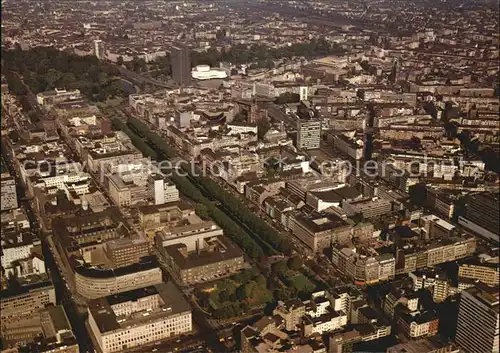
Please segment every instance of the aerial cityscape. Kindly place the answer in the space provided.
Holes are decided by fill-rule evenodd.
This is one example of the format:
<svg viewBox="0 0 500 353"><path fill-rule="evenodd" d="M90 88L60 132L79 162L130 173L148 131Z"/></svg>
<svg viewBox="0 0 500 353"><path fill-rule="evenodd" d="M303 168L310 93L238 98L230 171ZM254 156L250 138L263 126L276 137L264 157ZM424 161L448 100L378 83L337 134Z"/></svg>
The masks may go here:
<svg viewBox="0 0 500 353"><path fill-rule="evenodd" d="M499 353L500 309L500 169L499 0L196 0L174 1L148 0L1 0L1 182L0 353L355 353Z"/></svg>

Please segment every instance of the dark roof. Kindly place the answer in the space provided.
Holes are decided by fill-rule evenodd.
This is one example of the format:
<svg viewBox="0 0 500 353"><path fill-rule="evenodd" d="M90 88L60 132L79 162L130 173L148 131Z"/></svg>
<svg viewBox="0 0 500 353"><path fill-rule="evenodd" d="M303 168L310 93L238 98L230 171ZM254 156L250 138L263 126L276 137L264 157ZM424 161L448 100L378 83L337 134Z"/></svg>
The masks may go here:
<svg viewBox="0 0 500 353"><path fill-rule="evenodd" d="M74 270L78 273L85 277L98 278L105 278L123 276L134 273L139 272L150 270L158 267L159 265L156 256L146 256L141 258L139 263L137 263L127 266L120 267L115 269L102 269L86 267L82 265L76 266Z"/></svg>
<svg viewBox="0 0 500 353"><path fill-rule="evenodd" d="M312 214L307 215L301 212L300 212L295 215L295 219L301 223L310 230L315 233L317 233L342 227L349 226L349 223L334 214L330 213L319 213L315 212ZM324 218L327 220L326 222L319 224L314 221Z"/></svg>
<svg viewBox="0 0 500 353"><path fill-rule="evenodd" d="M187 301L183 298L182 294L172 282L167 282L125 292L118 294L91 300L88 306L89 310L95 321L100 332L104 333L122 328L111 306L120 303L128 301L135 301L140 298L158 294L162 299L161 307L147 316L137 317L129 316L124 324L128 327L138 324L160 320L164 317L171 316L191 310L191 308Z"/></svg>
<svg viewBox="0 0 500 353"><path fill-rule="evenodd" d="M188 203L184 201L180 200L178 201L170 202L158 205L150 205L139 207L139 211L144 214L150 214L158 212L165 209L178 207L181 211L185 210L189 210L194 208Z"/></svg>
<svg viewBox="0 0 500 353"><path fill-rule="evenodd" d="M194 252L190 253L187 257L181 253L180 249L186 245L182 244L175 244L165 247L165 249L168 254L174 261L177 266L182 269L186 269L193 268L241 257L243 257L243 252L232 243L220 236L218 240L221 244L213 251L200 251L200 253Z"/></svg>
<svg viewBox="0 0 500 353"><path fill-rule="evenodd" d="M20 288L15 289L11 287L8 288L4 290L0 291L0 299L4 299L21 295L29 293L29 292L44 288L48 288L53 287L52 283L49 279L44 281L38 282L21 286Z"/></svg>

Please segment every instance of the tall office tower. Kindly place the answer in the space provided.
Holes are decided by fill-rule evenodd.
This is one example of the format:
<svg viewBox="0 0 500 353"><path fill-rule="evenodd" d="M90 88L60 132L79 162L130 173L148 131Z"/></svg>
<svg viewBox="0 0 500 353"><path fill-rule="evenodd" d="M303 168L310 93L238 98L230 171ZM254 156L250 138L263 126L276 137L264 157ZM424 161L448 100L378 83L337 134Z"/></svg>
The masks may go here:
<svg viewBox="0 0 500 353"><path fill-rule="evenodd" d="M479 282L473 287L467 289L461 292L461 296L457 324L456 342L467 352L476 352L481 353L494 352L498 352L499 346L499 287L491 287Z"/></svg>
<svg viewBox="0 0 500 353"><path fill-rule="evenodd" d="M301 117L297 116L297 148L301 150L318 149L320 148L321 134L322 121L319 119L314 118L311 113L311 116L302 115Z"/></svg>
<svg viewBox="0 0 500 353"><path fill-rule="evenodd" d="M500 199L498 194L484 192L469 196L465 217L459 217L459 223L464 226L485 237L491 239L498 241L500 232L500 220L499 216L500 206Z"/></svg>
<svg viewBox="0 0 500 353"><path fill-rule="evenodd" d="M101 40L94 40L94 53L97 58L100 59L100 60L105 58L106 53L105 42L104 42Z"/></svg>
<svg viewBox="0 0 500 353"><path fill-rule="evenodd" d="M191 67L190 52L188 47L182 46L175 46L177 47L172 47L171 52L172 71L172 75L173 79L177 85L181 86L185 85L189 85L191 81Z"/></svg>
<svg viewBox="0 0 500 353"><path fill-rule="evenodd" d="M18 204L16 188L15 179L7 173L3 173L1 177L1 211L7 210L14 209L18 208Z"/></svg>

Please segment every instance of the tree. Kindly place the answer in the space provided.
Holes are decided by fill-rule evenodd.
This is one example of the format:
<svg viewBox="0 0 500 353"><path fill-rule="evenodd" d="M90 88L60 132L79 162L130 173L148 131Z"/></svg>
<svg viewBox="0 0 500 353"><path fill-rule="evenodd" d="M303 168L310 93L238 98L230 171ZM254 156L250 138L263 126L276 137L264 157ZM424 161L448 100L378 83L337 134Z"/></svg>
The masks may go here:
<svg viewBox="0 0 500 353"><path fill-rule="evenodd" d="M24 85L20 78L15 74L11 73L6 76L9 91L17 95L24 95L27 93Z"/></svg>
<svg viewBox="0 0 500 353"><path fill-rule="evenodd" d="M351 220L356 224L357 224L363 221L364 219L363 215L360 211L359 213L356 213L350 217Z"/></svg>
<svg viewBox="0 0 500 353"><path fill-rule="evenodd" d="M287 262L288 267L292 270L298 270L302 267L303 263L302 259L298 256L292 256L294 257L290 257Z"/></svg>
<svg viewBox="0 0 500 353"><path fill-rule="evenodd" d="M263 275L259 275L255 280L257 285L262 288L266 287L267 281L266 279Z"/></svg>
<svg viewBox="0 0 500 353"><path fill-rule="evenodd" d="M275 277L284 273L287 269L287 265L285 261L280 261L273 263L271 266L271 272L274 277Z"/></svg>
<svg viewBox="0 0 500 353"><path fill-rule="evenodd" d="M262 118L257 121L257 132L258 138L262 140L270 128L270 124L268 120L266 118Z"/></svg>
<svg viewBox="0 0 500 353"><path fill-rule="evenodd" d="M117 59L116 63L118 66L122 66L124 62L124 60L122 56L118 56Z"/></svg>
<svg viewBox="0 0 500 353"><path fill-rule="evenodd" d="M196 214L202 219L204 220L208 220L210 218L208 212L207 208L204 204L198 203L197 205L196 203L195 210Z"/></svg>
<svg viewBox="0 0 500 353"><path fill-rule="evenodd" d="M282 94L275 100L276 105L277 104L296 103L300 102L300 95L295 93L287 92L286 92Z"/></svg>

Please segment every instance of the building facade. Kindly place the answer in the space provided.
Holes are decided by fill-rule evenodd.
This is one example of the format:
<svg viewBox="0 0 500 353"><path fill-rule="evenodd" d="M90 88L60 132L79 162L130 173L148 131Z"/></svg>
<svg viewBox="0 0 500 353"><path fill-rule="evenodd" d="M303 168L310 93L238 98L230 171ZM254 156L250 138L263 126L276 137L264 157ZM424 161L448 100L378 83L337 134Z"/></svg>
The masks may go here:
<svg viewBox="0 0 500 353"><path fill-rule="evenodd" d="M191 81L191 64L190 53L189 48L182 46L176 46L171 48L172 72L172 77L177 85L182 86L189 85Z"/></svg>
<svg viewBox="0 0 500 353"><path fill-rule="evenodd" d="M457 325L456 342L468 352L498 352L499 342L499 294L498 287L492 287L482 284L475 284L477 285L461 292L459 311Z"/></svg>
<svg viewBox="0 0 500 353"><path fill-rule="evenodd" d="M172 282L168 282L100 298L90 301L88 308L88 326L90 332L102 353L120 352L129 349L183 334L192 332L192 312L190 306Z"/></svg>

